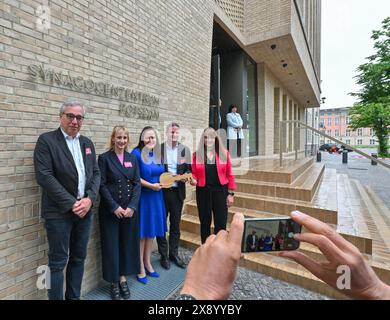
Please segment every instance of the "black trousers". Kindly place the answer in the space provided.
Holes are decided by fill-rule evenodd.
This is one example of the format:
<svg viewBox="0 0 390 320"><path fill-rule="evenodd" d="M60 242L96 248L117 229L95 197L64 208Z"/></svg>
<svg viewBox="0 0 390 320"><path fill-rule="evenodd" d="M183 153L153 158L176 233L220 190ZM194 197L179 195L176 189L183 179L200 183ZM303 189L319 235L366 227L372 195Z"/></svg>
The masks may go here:
<svg viewBox="0 0 390 320"><path fill-rule="evenodd" d="M180 236L180 224L183 205L183 200L181 200L179 196L179 192L178 188L171 188L169 189L164 189L164 198L167 216L169 215L169 246L166 236L161 237L157 237L158 250L161 256L167 257L170 256L177 256L178 252Z"/></svg>
<svg viewBox="0 0 390 320"><path fill-rule="evenodd" d="M110 283L118 282L121 275L127 276L140 273L140 252L139 248L140 244L139 235L139 223L138 214L136 211L132 218L125 218L119 219L112 213L104 212L100 212L99 216L99 220L101 236L102 262L103 279Z"/></svg>
<svg viewBox="0 0 390 320"><path fill-rule="evenodd" d="M232 158L242 157L241 156L241 140L243 140L238 138L236 139L228 139L227 142L228 149L230 153Z"/></svg>
<svg viewBox="0 0 390 320"><path fill-rule="evenodd" d="M213 213L214 223L214 233L217 234L221 230L226 230L228 210L226 202L228 194L228 187L226 184L225 186L215 187L196 187L196 197L199 217L200 221L201 235L201 240L203 244L211 233L212 212Z"/></svg>

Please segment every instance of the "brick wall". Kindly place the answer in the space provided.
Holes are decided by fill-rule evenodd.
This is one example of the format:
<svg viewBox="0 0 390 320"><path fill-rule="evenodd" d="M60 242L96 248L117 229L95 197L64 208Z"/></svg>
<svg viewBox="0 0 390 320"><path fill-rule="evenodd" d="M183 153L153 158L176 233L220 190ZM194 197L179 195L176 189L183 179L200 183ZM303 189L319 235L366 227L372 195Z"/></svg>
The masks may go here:
<svg viewBox="0 0 390 320"><path fill-rule="evenodd" d="M215 0L216 2L220 7L227 15L238 29L242 32L243 32L244 26L244 4L245 0Z"/></svg>
<svg viewBox="0 0 390 320"><path fill-rule="evenodd" d="M36 290L36 267L47 263L47 248L45 232L39 216L40 192L35 180L32 159L33 150L39 134L57 128L59 123L58 110L61 102L71 97L82 100L87 105L87 116L82 133L92 138L96 145L98 153L103 152L113 125L124 124L130 129L132 146L134 145L143 126L151 124L161 130L164 121L175 120L192 129L207 126L211 43L213 16L213 2L198 0L164 1L150 0L136 1L104 0L100 1L84 0L50 0L50 29L39 29L36 22L43 14L39 7L44 1L24 0L3 0L0 10L0 243L0 299L24 299L45 298L45 292ZM40 78L32 79L28 72L28 66L33 64L66 74L120 86L155 96L159 99L159 120L146 120L122 117L119 113L119 99L75 90L67 86L45 81ZM96 214L90 243L84 282L84 292L94 288L101 279L99 234Z"/></svg>

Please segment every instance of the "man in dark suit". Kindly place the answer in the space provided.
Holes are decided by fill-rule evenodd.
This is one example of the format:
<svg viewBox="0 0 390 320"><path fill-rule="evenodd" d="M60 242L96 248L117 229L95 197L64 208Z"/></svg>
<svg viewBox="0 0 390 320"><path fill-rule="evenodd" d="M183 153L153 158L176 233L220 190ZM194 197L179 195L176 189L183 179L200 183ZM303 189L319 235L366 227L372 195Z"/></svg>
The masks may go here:
<svg viewBox="0 0 390 320"><path fill-rule="evenodd" d="M63 291L64 276L62 271L66 268L66 284L65 299L76 300L80 299L81 286L88 243L92 221L91 208L92 204L96 199L99 190L100 180L100 174L96 160L95 150L92 141L79 134L85 115L84 107L79 101L67 101L60 107L60 128L40 135L34 151L34 164L37 182L42 188L41 214L45 221L45 226L47 234L49 249L48 258L51 277L51 287L48 291L48 297L52 300L62 300L64 296Z"/></svg>
<svg viewBox="0 0 390 320"><path fill-rule="evenodd" d="M246 243L246 251L249 252L255 252L258 245L258 237L255 230L253 230L252 233L247 236Z"/></svg>
<svg viewBox="0 0 390 320"><path fill-rule="evenodd" d="M181 216L184 200L186 196L186 190L185 181L178 181L170 188L164 190L164 197L167 214L170 223L169 230L169 247L165 236L163 237L157 237L158 249L161 256L160 264L166 269L170 269L170 260L180 267L185 269L185 264L179 256L178 251L180 236L180 226ZM180 126L176 123L172 123L168 125L166 133L167 137L167 141L161 145L161 150L162 160L165 167L165 171L175 175L179 175L187 173L191 173L191 154L189 148L179 143L180 131Z"/></svg>

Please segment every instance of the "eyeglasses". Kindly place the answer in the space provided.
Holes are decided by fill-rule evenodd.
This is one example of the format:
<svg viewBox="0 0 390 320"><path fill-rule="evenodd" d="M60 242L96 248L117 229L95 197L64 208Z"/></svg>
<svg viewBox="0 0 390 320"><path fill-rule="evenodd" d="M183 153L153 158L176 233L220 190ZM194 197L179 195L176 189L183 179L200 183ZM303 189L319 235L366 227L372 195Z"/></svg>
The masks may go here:
<svg viewBox="0 0 390 320"><path fill-rule="evenodd" d="M85 118L86 117L79 115L77 116L71 113L62 113L66 115L67 119L71 122L75 119L80 123L81 121L82 123Z"/></svg>

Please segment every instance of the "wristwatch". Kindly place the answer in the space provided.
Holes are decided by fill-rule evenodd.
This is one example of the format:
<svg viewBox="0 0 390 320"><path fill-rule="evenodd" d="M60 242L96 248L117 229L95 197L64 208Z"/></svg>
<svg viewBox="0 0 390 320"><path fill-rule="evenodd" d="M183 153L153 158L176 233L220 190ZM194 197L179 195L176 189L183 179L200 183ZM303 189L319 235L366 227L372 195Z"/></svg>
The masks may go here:
<svg viewBox="0 0 390 320"><path fill-rule="evenodd" d="M228 192L229 195L234 196L236 194L233 192Z"/></svg>
<svg viewBox="0 0 390 320"><path fill-rule="evenodd" d="M187 294L181 294L174 300L196 300L196 298L191 295Z"/></svg>

